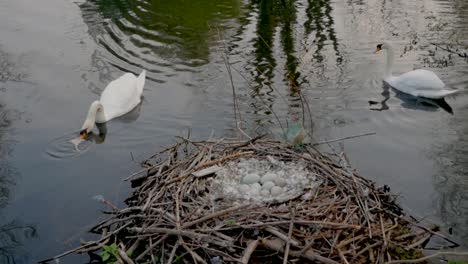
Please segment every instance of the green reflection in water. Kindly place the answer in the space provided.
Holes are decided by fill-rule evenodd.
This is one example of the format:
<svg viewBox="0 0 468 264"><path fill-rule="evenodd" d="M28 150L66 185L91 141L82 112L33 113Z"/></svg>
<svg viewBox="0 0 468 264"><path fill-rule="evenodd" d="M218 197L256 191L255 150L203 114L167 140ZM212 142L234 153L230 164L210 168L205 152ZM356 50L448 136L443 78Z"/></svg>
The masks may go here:
<svg viewBox="0 0 468 264"><path fill-rule="evenodd" d="M243 7L248 10L247 17L240 17L241 29L249 30L255 26L256 30L252 38L254 46L253 55L255 59L248 61L247 67L253 77L253 88L249 104L256 119L257 125L268 124L272 121L268 116L272 114L271 110L277 105L278 97L276 89L282 90L281 87L288 86L288 96L285 100L288 114L292 120L296 120L305 115L302 110L305 104L299 99L303 88L314 88L310 85L304 86L303 84L309 82L301 71L307 69L322 71L329 66L340 66L342 59L334 27L334 21L332 17L332 3L328 0L251 0ZM336 65L326 65L331 60L325 60L327 56L336 60ZM282 82L279 84L277 79L279 73ZM305 40L306 47L298 44ZM300 58L297 54L308 55ZM311 68L303 66L311 63ZM242 37L242 30L237 35ZM305 17L300 17L303 11Z"/></svg>
<svg viewBox="0 0 468 264"><path fill-rule="evenodd" d="M338 66L342 60L338 47L332 14L332 8L329 0L309 0L304 3L306 6L306 20L303 25L304 29L304 36L299 36L295 30L295 27L301 27L297 23L297 14L301 5L297 0L278 0L274 1L262 0L254 0L247 6L258 11L257 28L257 37L254 44L255 50L255 67L258 72L255 80L258 85L257 92L263 85L270 86L275 74L275 69L278 63L274 55L275 51L274 42L277 36L281 44L278 48L282 51L286 58L284 69L286 72L285 77L291 89L291 96L297 96L298 88L299 84L298 79L301 74L298 70L299 59L295 55L297 47L296 42L301 38L307 39L310 35L313 41L307 49L314 50L312 60L304 63L312 63L312 61L322 64L326 55L323 51L326 45L331 44ZM241 19L241 23L249 21L245 19Z"/></svg>
<svg viewBox="0 0 468 264"><path fill-rule="evenodd" d="M274 6L275 1L260 1L256 3L258 6L259 14L257 28L257 33L258 37L254 45L256 49L255 53L256 55L256 60L257 68L270 80L274 75L273 70L276 65L276 63L272 53L273 40L274 32L277 22L276 16L272 15L275 5Z"/></svg>
<svg viewBox="0 0 468 264"><path fill-rule="evenodd" d="M331 4L329 0L308 0L308 6L306 10L307 21L304 24L305 32L306 36L311 34L315 34L315 38L316 50L312 59L317 62L322 62L324 58L321 52L325 45L325 41L330 40L334 50L337 57L337 64L340 64L342 60L338 47L338 43L336 37L334 29L334 21L332 15L332 9Z"/></svg>
<svg viewBox="0 0 468 264"><path fill-rule="evenodd" d="M281 1L282 9L283 27L281 27L281 42L283 46L283 50L286 55L286 67L288 80L290 80L292 89L297 87L297 83L296 81L300 74L297 71L298 59L293 55L294 51L294 25L296 21L296 10L294 4L295 1Z"/></svg>
<svg viewBox="0 0 468 264"><path fill-rule="evenodd" d="M274 75L274 71L277 64L273 54L273 43L277 27L279 27L281 47L286 57L286 76L294 82L300 74L296 70L298 63L297 59L294 55L294 38L293 29L296 19L296 15L295 0L282 0L276 1L258 0L252 2L258 11L257 34L258 36L254 45L255 49L256 62L255 66L258 72L256 82L261 85L266 80L265 84L269 85ZM295 85L290 86L295 88Z"/></svg>
<svg viewBox="0 0 468 264"><path fill-rule="evenodd" d="M105 35L111 38L113 43L100 39L108 50L115 51L120 47L131 55L142 58L152 53L162 58L170 60L174 58L200 60L202 65L208 61L210 41L218 41L218 31L226 28L223 24L225 20L238 17L240 5L237 0L199 0L195 1L181 0L166 1L162 0L141 1L119 0L95 0L86 2L80 5L85 22L90 26L90 33L96 35ZM101 24L106 25L105 32L100 31ZM102 24L102 20L107 21Z"/></svg>

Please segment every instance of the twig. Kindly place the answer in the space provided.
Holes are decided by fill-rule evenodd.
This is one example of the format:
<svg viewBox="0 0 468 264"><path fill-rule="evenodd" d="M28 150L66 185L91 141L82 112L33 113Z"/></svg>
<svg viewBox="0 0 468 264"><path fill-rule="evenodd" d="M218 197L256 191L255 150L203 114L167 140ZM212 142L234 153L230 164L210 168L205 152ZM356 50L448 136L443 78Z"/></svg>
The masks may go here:
<svg viewBox="0 0 468 264"><path fill-rule="evenodd" d="M173 249L172 249L168 260L167 263L173 263L173 259L175 255L175 253L178 248L180 244L180 240L177 240L174 246L173 245Z"/></svg>
<svg viewBox="0 0 468 264"><path fill-rule="evenodd" d="M407 218L401 218L401 216L399 216L391 212L387 212L390 214L401 219L402 219L407 222L414 226L424 230L434 235L438 236L447 241L451 243L456 246L459 246L459 244L439 232L437 232L431 229L417 223Z"/></svg>
<svg viewBox="0 0 468 264"><path fill-rule="evenodd" d="M316 253L309 249L302 255L299 254L299 251L290 251L289 255L296 257L304 257L310 260L314 261L318 261L319 263L332 264L339 264L339 263L328 258L322 256ZM283 245L281 241L277 239L262 239L261 242L262 245L270 249L275 250L281 252L283 252Z"/></svg>
<svg viewBox="0 0 468 264"><path fill-rule="evenodd" d="M468 54L466 52L462 54L462 53L457 52L447 48L445 48L435 43L429 43L432 45L436 46L436 47L451 53L458 55L460 57L464 58L468 58Z"/></svg>
<svg viewBox="0 0 468 264"><path fill-rule="evenodd" d="M124 181L126 181L130 180L134 177L153 168L156 166L150 166L152 167L147 167L143 169L132 174L124 179Z"/></svg>
<svg viewBox="0 0 468 264"><path fill-rule="evenodd" d="M431 238L432 235L431 234L427 234L427 235L423 237L423 238L408 246L407 245L407 249L411 249L421 245L422 244Z"/></svg>
<svg viewBox="0 0 468 264"><path fill-rule="evenodd" d="M150 245L149 247L145 249L145 251L141 253L138 257L135 258L135 262L136 260L137 262L142 259L145 255L151 251L162 242L170 235L165 234L167 235L163 235L159 240L154 243L150 243ZM151 242L151 237L150 240Z"/></svg>
<svg viewBox="0 0 468 264"><path fill-rule="evenodd" d="M133 228L128 228L128 231L145 234L150 234L154 233L158 234L179 235L190 237L194 237L201 238L208 236L204 234L200 234L195 232L182 230L178 231L173 229L149 227L145 229L138 227L131 227Z"/></svg>
<svg viewBox="0 0 468 264"><path fill-rule="evenodd" d="M312 146L318 146L316 145L326 144L338 141L340 141L353 138L361 137L365 136L374 135L377 133L373 132L372 132L370 133L361 134L357 135L349 136L341 138L330 140L320 142L316 143L313 143Z"/></svg>
<svg viewBox="0 0 468 264"><path fill-rule="evenodd" d="M126 252L125 252L123 248L124 248L123 244L121 242L120 244L119 243L120 247L118 250L118 253L121 258L128 264L135 264L128 256Z"/></svg>
<svg viewBox="0 0 468 264"><path fill-rule="evenodd" d="M182 227L184 229L197 224L222 215L235 211L242 209L249 206L249 204L241 204L243 205L239 205L228 208L214 213L198 219L184 224Z"/></svg>
<svg viewBox="0 0 468 264"><path fill-rule="evenodd" d="M259 243L259 240L253 240L249 242L247 248L245 249L241 260L242 264L248 264L251 254L254 252L257 247Z"/></svg>
<svg viewBox="0 0 468 264"><path fill-rule="evenodd" d="M296 240L290 238L277 229L273 227L269 226L270 227L266 227L265 230L276 236L282 240L287 243L289 240L289 243L297 247L300 245L300 244L301 243ZM291 220L290 223L292 223Z"/></svg>
<svg viewBox="0 0 468 264"><path fill-rule="evenodd" d="M283 264L287 264L287 260L288 260L290 246L291 242L291 238L294 224L294 216L295 212L294 208L291 207L291 201L290 203L290 211L291 219L288 234L287 240L286 247L284 254Z"/></svg>
<svg viewBox="0 0 468 264"><path fill-rule="evenodd" d="M190 253L195 260L204 264L207 264L207 262L199 255L194 251L188 247L185 243L182 243L182 245L184 248L185 249Z"/></svg>
<svg viewBox="0 0 468 264"><path fill-rule="evenodd" d="M427 233L427 231L423 230L421 230L415 233L409 233L398 236L393 239L395 240L400 240L411 237L416 237Z"/></svg>
<svg viewBox="0 0 468 264"><path fill-rule="evenodd" d="M383 214L379 214L381 228L382 230L382 236L384 241L383 245L385 249L388 245L388 243L386 237L385 231L382 215Z"/></svg>
<svg viewBox="0 0 468 264"><path fill-rule="evenodd" d="M387 264L409 263L418 263L423 262L430 259L434 258L438 256L446 255L463 256L468 256L468 252L453 252L449 251L445 252L441 251L431 255L416 259L410 260L396 260L388 262Z"/></svg>
<svg viewBox="0 0 468 264"><path fill-rule="evenodd" d="M350 261L352 262L356 259L361 255L375 247L380 245L384 242L381 241L379 241L375 243L368 246L360 251L354 255L352 260Z"/></svg>
<svg viewBox="0 0 468 264"><path fill-rule="evenodd" d="M110 233L104 237L99 240L100 241L95 241L65 252L61 254L55 256L51 258L40 261L37 263L46 263L53 260L59 259L70 254L77 252L91 246L91 245L95 245L98 244L107 239L111 236L117 233L124 228L131 224L131 222L129 222L122 226L118 229Z"/></svg>
<svg viewBox="0 0 468 264"><path fill-rule="evenodd" d="M349 263L346 258L342 251L339 249L337 249L339 255L341 259L345 264L349 264Z"/></svg>
<svg viewBox="0 0 468 264"><path fill-rule="evenodd" d="M350 243L357 241L365 237L364 235L360 235L355 237L354 237L350 239L342 241L336 245L336 248L340 248L345 246L349 244Z"/></svg>
<svg viewBox="0 0 468 264"><path fill-rule="evenodd" d="M213 160L197 166L195 169L199 169L210 166L227 161L227 160L234 159L238 158L242 156L252 155L255 153L252 151L246 151L248 152L243 152L235 153L231 155L223 157L219 159Z"/></svg>

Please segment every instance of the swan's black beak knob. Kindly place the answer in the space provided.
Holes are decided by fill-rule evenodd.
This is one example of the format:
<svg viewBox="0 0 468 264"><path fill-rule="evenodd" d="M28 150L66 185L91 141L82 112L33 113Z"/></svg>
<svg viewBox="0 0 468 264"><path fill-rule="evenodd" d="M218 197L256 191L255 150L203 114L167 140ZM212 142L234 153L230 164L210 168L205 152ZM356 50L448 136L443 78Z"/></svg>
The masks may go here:
<svg viewBox="0 0 468 264"><path fill-rule="evenodd" d="M375 54L381 51L382 49L382 44L378 44L375 51L374 50L374 54Z"/></svg>
<svg viewBox="0 0 468 264"><path fill-rule="evenodd" d="M80 133L80 137L81 139L85 139L87 135L88 134L86 129L82 130Z"/></svg>

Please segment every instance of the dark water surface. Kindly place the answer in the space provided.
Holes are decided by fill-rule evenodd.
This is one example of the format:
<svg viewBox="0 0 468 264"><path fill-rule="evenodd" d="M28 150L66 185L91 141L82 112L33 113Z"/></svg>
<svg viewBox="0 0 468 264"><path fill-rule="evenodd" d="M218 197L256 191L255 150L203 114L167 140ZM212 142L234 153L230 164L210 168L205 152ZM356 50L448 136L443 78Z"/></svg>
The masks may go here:
<svg viewBox="0 0 468 264"><path fill-rule="evenodd" d="M229 60L244 125L249 134L271 131L278 136L281 131L272 109L282 122L302 116L300 93L307 99L311 114L307 126L311 141L320 141L371 132L375 135L345 141L343 147L355 168L363 175L383 184L389 185L409 212L442 226L444 231L452 230L454 239L468 247L468 94L468 60L454 53L466 52L468 44L468 2L461 0L342 0L252 1L218 0L183 1L115 0L70 1L65 0L7 0L0 3L0 263L29 263L57 254L78 244L80 239L89 237L86 231L101 218L104 207L91 198L99 193L120 206L130 187L121 181L139 168L138 162L175 141L173 136L186 134L189 127L196 138L231 136L237 134L233 122L231 86L223 58L224 53ZM97 98L108 83L125 72L139 73L143 69L148 70L143 103L129 114L106 124L107 135L85 144L86 151L77 156L68 142L80 129L90 103ZM453 110L453 115L438 107L383 87L384 54L373 55L376 44L386 39L394 45L396 56L395 73L426 67L436 72L447 85L463 91L446 100ZM87 256L74 256L65 263L85 263ZM454 51L448 53L433 43Z"/></svg>

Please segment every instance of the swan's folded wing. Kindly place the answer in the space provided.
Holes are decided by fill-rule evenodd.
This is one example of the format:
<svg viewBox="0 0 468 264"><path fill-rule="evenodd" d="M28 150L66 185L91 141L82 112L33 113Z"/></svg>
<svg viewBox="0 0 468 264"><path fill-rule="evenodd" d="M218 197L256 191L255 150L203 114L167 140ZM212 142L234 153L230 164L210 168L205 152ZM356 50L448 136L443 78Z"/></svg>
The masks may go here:
<svg viewBox="0 0 468 264"><path fill-rule="evenodd" d="M386 80L391 86L405 93L417 96L435 99L442 98L448 95L456 92L458 90L450 90L446 89L444 84L438 77L435 73L423 69L419 69L405 73L399 76L391 77Z"/></svg>
<svg viewBox="0 0 468 264"><path fill-rule="evenodd" d="M411 71L403 74L395 78L395 81L398 82L398 85L403 86L410 87L414 89L424 88L424 90L439 90L444 89L445 85L444 84L435 73L422 69Z"/></svg>
<svg viewBox="0 0 468 264"><path fill-rule="evenodd" d="M103 106L105 116L107 121L127 113L133 109L141 100L141 96L136 85L137 84L137 80L136 76L130 73L126 73L126 74L111 82L106 88L101 95L100 101Z"/></svg>
<svg viewBox="0 0 468 264"><path fill-rule="evenodd" d="M443 98L447 96L458 92L458 90L451 90L443 89L445 90L440 90L426 89L428 90L422 89L418 89L416 94L414 95L417 96L424 97L432 99L439 99Z"/></svg>

